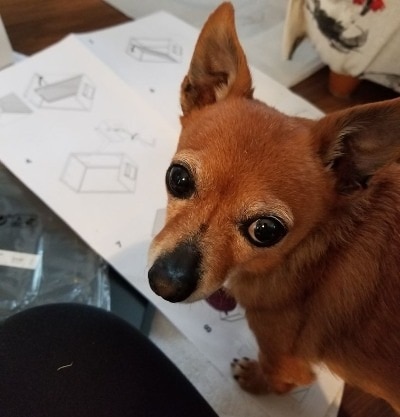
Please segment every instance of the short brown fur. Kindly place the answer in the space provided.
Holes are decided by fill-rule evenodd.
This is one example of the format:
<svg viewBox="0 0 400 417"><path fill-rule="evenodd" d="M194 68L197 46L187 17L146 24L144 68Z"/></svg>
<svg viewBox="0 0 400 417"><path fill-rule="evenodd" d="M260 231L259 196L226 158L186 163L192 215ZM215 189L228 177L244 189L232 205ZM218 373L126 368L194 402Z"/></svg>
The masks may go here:
<svg viewBox="0 0 400 417"><path fill-rule="evenodd" d="M252 392L286 392L294 386L309 383L313 380L310 364L323 362L348 382L384 399L400 413L400 217L400 168L396 161L400 158L400 99L352 108L329 115L317 121L287 116L253 98L251 76L234 28L233 7L224 2L209 18L199 38L188 74L182 84L181 99L183 112L181 136L173 162L190 167L196 186L195 192L188 198L169 197L166 226L154 239L150 252L150 263L156 266L161 258L166 259L183 242L189 242L199 253L198 281L186 301L204 298L224 286L246 310L248 322L258 341L260 353L258 362L244 360L233 366L235 375L243 388ZM257 247L241 232L245 219L269 216L277 216L284 221L288 232L282 240L269 247ZM151 276L152 286L158 294L168 299L175 291L160 267Z"/></svg>

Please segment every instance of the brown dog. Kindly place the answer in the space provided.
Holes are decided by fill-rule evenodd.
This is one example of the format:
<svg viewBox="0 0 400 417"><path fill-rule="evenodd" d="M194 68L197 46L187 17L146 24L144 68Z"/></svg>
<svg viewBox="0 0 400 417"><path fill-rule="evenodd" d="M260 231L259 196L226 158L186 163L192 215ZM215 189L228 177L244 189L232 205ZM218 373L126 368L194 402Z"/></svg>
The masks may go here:
<svg viewBox="0 0 400 417"><path fill-rule="evenodd" d="M224 2L210 17L200 35L189 70L181 88L182 130L176 154L165 177L169 195L166 225L153 241L150 254L149 282L154 291L170 302L193 301L207 297L223 287L245 308L249 324L256 336L260 352L258 361L240 360L233 363L234 374L243 388L252 392L286 392L296 385L310 383L314 377L309 364L323 362L346 381L386 400L400 413L400 167L396 162L400 156L400 99L357 107L329 115L317 121L287 116L252 98L253 88L249 69L235 30L232 5Z"/></svg>

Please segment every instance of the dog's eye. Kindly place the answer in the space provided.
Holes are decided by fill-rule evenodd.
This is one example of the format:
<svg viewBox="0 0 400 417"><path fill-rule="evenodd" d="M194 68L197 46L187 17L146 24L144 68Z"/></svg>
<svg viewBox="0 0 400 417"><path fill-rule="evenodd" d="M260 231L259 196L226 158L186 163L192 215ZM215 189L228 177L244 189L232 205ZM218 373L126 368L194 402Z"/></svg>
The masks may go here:
<svg viewBox="0 0 400 417"><path fill-rule="evenodd" d="M257 246L264 247L269 247L274 245L278 243L287 233L287 229L283 221L273 216L268 216L249 221L244 224L242 229L246 238L253 244Z"/></svg>
<svg viewBox="0 0 400 417"><path fill-rule="evenodd" d="M195 190L195 186L193 178L191 174L187 168L182 165L178 164L172 164L168 169L166 175L166 183L168 191L175 197L182 199L189 198L193 194Z"/></svg>

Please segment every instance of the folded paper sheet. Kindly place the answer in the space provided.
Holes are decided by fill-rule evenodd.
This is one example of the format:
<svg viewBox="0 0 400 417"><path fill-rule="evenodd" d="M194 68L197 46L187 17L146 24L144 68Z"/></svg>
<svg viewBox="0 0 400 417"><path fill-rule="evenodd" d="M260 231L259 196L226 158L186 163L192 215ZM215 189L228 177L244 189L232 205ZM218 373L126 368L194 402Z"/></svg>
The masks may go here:
<svg viewBox="0 0 400 417"><path fill-rule="evenodd" d="M152 237L162 225L165 205L164 174L176 146L179 130L179 113L178 94L180 82L187 68L198 32L170 15L163 13L148 18L82 37L71 36L42 52L0 73L0 153L2 162L133 285L152 301L207 358L226 381L231 381L229 365L231 357L256 355L256 346L239 305L228 312L219 312L204 301L189 305L168 303L155 296L148 287L146 276L147 250ZM318 372L318 381L311 386L299 389L287 396L251 397L232 384L235 400L245 407L247 417L269 416L278 417L323 417L338 392L342 389L343 383L322 367ZM320 116L319 111L258 71L253 71L257 97L288 113L313 117Z"/></svg>
<svg viewBox="0 0 400 417"><path fill-rule="evenodd" d="M231 0L235 10L235 17L238 33L242 43L246 49L248 59L251 64L280 83L288 87L292 86L301 81L322 67L322 62L310 41L306 39L298 44L292 59L288 60L283 53L283 47L284 31L286 30L285 17L288 11L288 0ZM221 2L220 0L113 0L103 0L127 15L135 19L143 17L161 10L171 13L196 28L200 29L209 15Z"/></svg>

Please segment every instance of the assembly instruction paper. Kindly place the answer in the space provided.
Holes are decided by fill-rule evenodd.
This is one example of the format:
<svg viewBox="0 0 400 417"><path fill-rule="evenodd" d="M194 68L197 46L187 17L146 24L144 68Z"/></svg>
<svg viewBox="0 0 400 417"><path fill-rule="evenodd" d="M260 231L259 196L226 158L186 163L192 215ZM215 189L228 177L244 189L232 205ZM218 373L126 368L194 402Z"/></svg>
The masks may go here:
<svg viewBox="0 0 400 417"><path fill-rule="evenodd" d="M68 224L96 251L157 306L209 359L226 378L230 379L230 360L234 357L257 355L256 346L239 305L228 313L217 311L205 301L189 305L168 303L153 294L147 284L146 262L148 246L153 236L162 225L166 201L164 175L176 146L179 133L179 86L193 50L197 31L162 12L144 23L139 20L131 24L89 35L84 40L71 36L42 52L0 73L0 153L2 162ZM272 417L323 417L343 383L324 369L319 369L317 384L297 390L286 396L252 397L236 388L238 398L249 404L247 417L252 417L250 405L255 404ZM319 116L315 109L260 73L254 71L256 93L271 104L292 114ZM151 37L151 27L158 27L158 38ZM107 38L112 39L112 47L107 47ZM111 68L103 63L108 59L112 62ZM121 67L117 72L116 63L121 59Z"/></svg>
<svg viewBox="0 0 400 417"><path fill-rule="evenodd" d="M286 13L289 7L289 0L260 0L256 1L242 0L231 0L235 10L236 28L242 44L246 49L246 54L250 63L285 86L292 86L317 70L322 65L320 57L312 45L310 40L305 38L297 46L292 59L288 60L283 58L282 41L284 34ZM174 1L166 0L104 0L134 19L154 13L159 10L165 10L200 30L211 11L221 2L217 0L205 0L201 1L195 0Z"/></svg>

